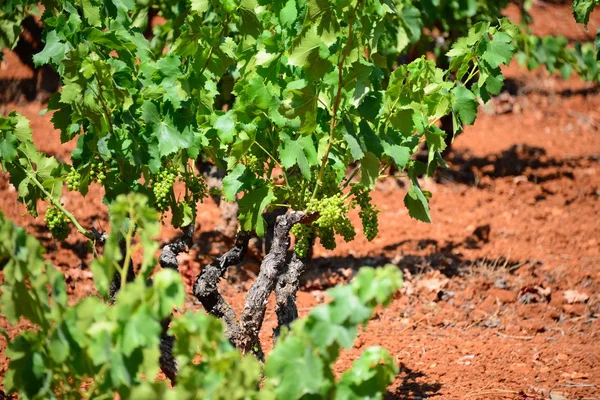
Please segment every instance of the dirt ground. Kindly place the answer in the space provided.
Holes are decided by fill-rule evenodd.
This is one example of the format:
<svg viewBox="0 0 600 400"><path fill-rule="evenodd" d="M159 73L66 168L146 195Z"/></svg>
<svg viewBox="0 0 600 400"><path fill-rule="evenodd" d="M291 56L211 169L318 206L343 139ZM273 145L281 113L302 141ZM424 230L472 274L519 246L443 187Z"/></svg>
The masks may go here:
<svg viewBox="0 0 600 400"><path fill-rule="evenodd" d="M600 88L574 78L564 81L543 71L528 72L514 64L504 70L508 79L507 91L483 108L475 125L457 138L449 162L451 168L422 184L434 194L431 204L433 223L426 224L410 219L403 205L405 183L391 178L381 182L373 198L380 208L380 235L371 243L359 234L354 242L340 245L332 253L317 245L313 268L308 272L298 299L301 315L323 301L325 288L347 281L359 266L394 263L405 272L405 285L388 308L379 310L352 349L343 353L335 371L344 371L368 345L380 345L391 351L402 370L389 389L386 399L600 399ZM0 209L8 218L25 227L48 247L47 257L65 274L72 300L94 294L85 243L74 232L65 244L55 244L40 218L27 216L5 174L0 173ZM200 209L194 249L181 257L181 271L189 289L200 268L228 246L215 225L220 211L210 199ZM568 7L538 1L533 10L535 34L562 34L573 40L590 40L600 23L600 15L594 14L588 32L574 23ZM11 98L0 105L2 114L15 109L31 119L35 142L40 149L65 161L74 144L61 145L47 115L38 116L45 104ZM86 198L67 191L63 201L84 226L106 227L107 218L100 187L93 187ZM259 262L253 258L222 282L222 291L239 312ZM0 67L0 82L33 77L9 52ZM270 333L276 322L271 300L262 333L266 349L270 348ZM175 229L164 227L160 240L167 243L176 233ZM13 338L23 326L11 327L1 318L0 324ZM200 311L201 307L188 290L187 308ZM4 374L8 363L3 353L0 357L0 374ZM514 17L518 13L511 7L507 13ZM1 351L7 344L0 339Z"/></svg>

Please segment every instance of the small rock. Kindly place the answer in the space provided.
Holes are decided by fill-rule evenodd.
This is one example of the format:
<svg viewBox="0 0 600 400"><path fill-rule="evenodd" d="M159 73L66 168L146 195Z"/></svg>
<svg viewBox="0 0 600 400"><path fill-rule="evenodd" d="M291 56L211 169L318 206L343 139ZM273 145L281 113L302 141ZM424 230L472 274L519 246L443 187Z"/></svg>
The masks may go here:
<svg viewBox="0 0 600 400"><path fill-rule="evenodd" d="M460 365L471 365L472 363L473 358L474 360L475 355L465 355L457 360L456 363Z"/></svg>
<svg viewBox="0 0 600 400"><path fill-rule="evenodd" d="M508 283L506 279L504 278L497 278L494 283L494 287L498 289L507 289L508 287Z"/></svg>
<svg viewBox="0 0 600 400"><path fill-rule="evenodd" d="M578 290L568 290L564 292L563 291L563 295L568 304L579 303L584 303L589 299L589 295L585 293L577 291Z"/></svg>

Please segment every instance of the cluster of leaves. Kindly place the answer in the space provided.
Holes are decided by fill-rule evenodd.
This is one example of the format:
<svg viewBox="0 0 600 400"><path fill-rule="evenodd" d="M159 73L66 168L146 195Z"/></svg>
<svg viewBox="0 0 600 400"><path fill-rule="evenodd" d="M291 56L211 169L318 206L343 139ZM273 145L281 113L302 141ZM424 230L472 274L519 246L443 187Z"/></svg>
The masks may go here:
<svg viewBox="0 0 600 400"><path fill-rule="evenodd" d="M93 398L113 397L115 393L127 399L298 398L307 395L339 399L363 397L380 398L397 373L397 368L388 352L377 347L367 349L351 368L337 380L331 369L341 349L351 347L360 326L366 324L377 306L388 304L401 284L401 276L396 267L361 270L351 284L330 291L333 302L316 308L307 318L296 321L278 342L263 368L252 355L244 356L225 339L222 322L202 313L187 312L173 318L169 332L176 337L174 352L180 367L177 387L169 388L166 382L157 379L162 328L161 321L170 316L174 307L182 309L185 296L181 276L171 269L160 270L147 284L154 263L153 254L157 247L152 238L158 231L157 215L143 196L135 194L117 198L111 207L112 231L107 240L103 257L95 262L92 268L97 289L104 294L108 288L107 264L119 268L119 240L126 238L128 255L135 250L131 226L136 225L138 246L144 250L140 273L133 282L125 282L111 307L97 296L87 297L72 305L68 304L64 276L43 259L43 249L37 241L0 215L0 263L3 267L4 279L0 301L4 316L13 324L24 318L36 328L23 331L10 341L6 353L11 360L4 384L9 393L17 392L22 399Z"/></svg>
<svg viewBox="0 0 600 400"><path fill-rule="evenodd" d="M398 27L413 8L401 2L394 4L377 0L336 1L330 4L315 0L200 2L149 3L115 2L109 7L95 0L82 3L66 0L44 2L45 49L34 57L37 64L51 63L63 78L63 91L52 98L48 108L55 111L52 119L64 142L77 138L77 147L72 154L73 165L53 174L57 188L50 194L60 197L60 178L85 195L92 179L104 185L107 204L121 194L135 192L147 195L161 211L172 210L174 226L184 226L195 219L195 202L206 194L188 194L180 201L168 187L155 188L165 170L177 169L187 187L193 185L191 161L199 157L208 158L229 172L223 183L224 199L240 201L240 227L263 236L266 226L261 214L268 208L283 205L296 210L307 210L313 202L342 195L345 201L336 211L344 217L353 205L363 203L370 217L368 238L376 231L376 214L367 203L343 194L351 179L344 179L348 164L357 165L354 175L367 190L373 189L381 171L391 164L408 175L411 185L405 201L411 216L429 222L428 193L421 191L416 176L433 173L438 165L444 165L440 153L444 148L444 133L435 124L443 116L452 113L456 131L475 120L478 95L485 100L499 92L503 81L498 65L511 61L516 28L505 19L498 27L488 22L475 23L464 40L456 42L447 56L452 59L449 70L438 69L432 61L421 58L397 68L392 64L389 43L399 37ZM140 20L147 7L155 7L168 18L150 41L142 34ZM430 152L427 165L411 159L420 142L426 141ZM333 230L329 229L320 238L333 246ZM31 192L28 202L33 205L45 193ZM478 75L477 84L471 89L465 84ZM346 238L353 238L350 227L345 226ZM283 175L281 180L272 178L277 170ZM98 173L94 166L100 162L104 168ZM229 101L229 112L220 108Z"/></svg>
<svg viewBox="0 0 600 400"><path fill-rule="evenodd" d="M37 200L41 198L48 200L57 207L62 208L60 204L60 198L62 190L62 182L61 177L66 173L66 168L53 157L48 157L37 149L33 142L31 130L28 119L13 111L6 118L0 117L0 165L2 169L10 174L10 181L17 190L19 199L27 208L32 215L37 216Z"/></svg>
<svg viewBox="0 0 600 400"><path fill-rule="evenodd" d="M539 37L532 35L520 35L517 44L518 51L516 57L520 65L525 66L531 70L543 66L551 73L559 71L566 80L575 71L582 80L590 82L600 82L600 64L597 59L598 50L593 43L576 43L571 47L568 39L562 36L549 36Z"/></svg>
<svg viewBox="0 0 600 400"><path fill-rule="evenodd" d="M397 51L413 58L432 50L435 55L438 65L444 67L448 65L447 52L457 39L465 35L472 26L481 21L492 22L502 17L502 12L511 1L470 0L463 2L436 2L416 0L399 1L402 15L400 19L401 23L398 27L398 36L395 45ZM533 20L528 11L532 5L532 1L521 1L520 5L522 28L514 35L513 44L517 50L517 58L521 65L533 69L543 66L550 72L560 71L566 79L575 71L584 81L599 81L597 57L597 48L591 43L576 43L573 47L566 38L561 36L550 36L540 37L530 34L527 24ZM593 6L599 2L592 0L577 0L573 2L574 17L578 22L587 24Z"/></svg>

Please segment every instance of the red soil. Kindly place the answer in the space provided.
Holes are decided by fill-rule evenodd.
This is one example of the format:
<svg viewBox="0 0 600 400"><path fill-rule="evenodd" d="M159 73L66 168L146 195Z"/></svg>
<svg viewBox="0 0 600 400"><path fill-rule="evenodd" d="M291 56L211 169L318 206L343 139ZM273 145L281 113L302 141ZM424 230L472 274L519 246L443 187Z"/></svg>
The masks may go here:
<svg viewBox="0 0 600 400"><path fill-rule="evenodd" d="M505 94L481 112L475 125L457 139L450 159L451 171L441 171L437 179L425 181L424 186L435 194L431 203L433 224L424 224L410 219L403 205L404 184L393 179L382 181L373 197L380 208L380 236L370 243L360 235L353 243L341 244L332 253L317 246L314 264L297 299L302 315L323 300L323 289L348 279L361 265L397 264L405 273L406 284L389 308L377 312L366 331L362 333L351 350L344 352L335 369L342 372L368 346L379 345L389 349L401 367L401 373L389 389L388 398L488 399L493 398L529 399L600 398L600 195L600 98L597 87L582 83L575 77L565 82L542 71L530 73L513 64L504 71L516 86L515 94ZM75 231L64 245L53 242L41 218L31 218L16 201L16 194L5 174L0 174L0 211L40 239L48 249L47 256L65 275L72 300L95 293L88 266L91 258ZM181 272L188 288L202 267L227 247L214 227L220 212L211 200L201 205L195 246L189 255L181 256ZM560 34L579 40L594 36L575 25L567 7L538 2L533 10L535 34ZM0 111L16 109L31 119L35 140L40 149L65 160L74 144L61 145L47 115L37 116L44 107L41 103L5 104ZM101 204L102 189L94 186L86 198L68 191L63 202L85 226L107 226L106 208ZM252 279L239 279L257 268L248 261L243 274L232 273L221 289L238 313ZM270 333L276 322L271 301L262 333L266 351L270 348ZM19 61L9 56L0 69L0 79L15 76ZM1 318L0 325L12 338L23 326L11 327ZM164 227L160 237L164 243L175 235L175 229ZM201 310L188 289L187 309ZM587 301L573 302L571 290L587 295ZM600 15L594 14L589 31L593 33L600 24ZM7 358L1 354L0 374L7 369ZM0 338L0 350L7 345Z"/></svg>

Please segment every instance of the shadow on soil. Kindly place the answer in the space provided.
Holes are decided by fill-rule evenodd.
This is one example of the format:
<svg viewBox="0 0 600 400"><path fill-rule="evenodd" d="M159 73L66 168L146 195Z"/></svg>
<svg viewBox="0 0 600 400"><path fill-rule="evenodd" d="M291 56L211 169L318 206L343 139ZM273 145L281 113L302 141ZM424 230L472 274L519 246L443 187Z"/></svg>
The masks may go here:
<svg viewBox="0 0 600 400"><path fill-rule="evenodd" d="M466 152L453 151L449 156L450 170L439 170L437 180L441 183L451 182L482 186L479 181L484 176L495 178L525 176L532 182L541 183L565 177L572 180L574 176L572 170L579 167L598 162L598 157L594 156L568 159L557 159L548 157L545 149L524 144L514 145L498 154L494 154L483 157L473 156Z"/></svg>
<svg viewBox="0 0 600 400"><path fill-rule="evenodd" d="M22 22L22 32L16 46L13 50L18 57L22 64L32 71L33 77L24 79L0 79L0 104L5 103L23 100L29 102L36 100L47 101L52 94L58 91L60 79L58 74L48 65L37 67L33 60L33 56L43 50L44 46L42 35L43 31L41 26L32 16L28 16Z"/></svg>
<svg viewBox="0 0 600 400"><path fill-rule="evenodd" d="M440 383L420 382L426 380L430 381L425 373L418 371L412 370L405 365L401 363L400 368L401 371L398 376L402 381L394 391L388 391L385 396L385 400L397 400L420 399L426 398L438 394L442 386Z"/></svg>
<svg viewBox="0 0 600 400"><path fill-rule="evenodd" d="M535 93L547 96L558 96L562 97L585 96L596 94L600 92L600 85L594 84L586 87L574 89L570 88L559 90L549 90L541 88L534 88L528 87L526 82L520 79L506 78L504 84L502 91L508 92L511 96L523 95L529 93Z"/></svg>
<svg viewBox="0 0 600 400"><path fill-rule="evenodd" d="M435 240L405 240L395 244L384 247L382 255L366 257L355 257L351 256L337 257L319 257L312 260L312 264L302 277L302 290L322 290L348 280L349 277L354 275L358 269L364 266L378 267L393 262L399 269L408 271L411 275L417 275L436 270L448 278L459 276L472 272L473 268L482 265L489 265L500 266L509 271L513 271L532 261L519 261L502 258L491 260L482 258L468 259L456 249L478 247L482 243L487 242L489 233L489 226L485 225L475 229L472 235L466 238L460 243L450 241L442 246ZM428 253L424 255L413 255L419 252L423 253L423 249ZM398 249L404 250L399 257Z"/></svg>

